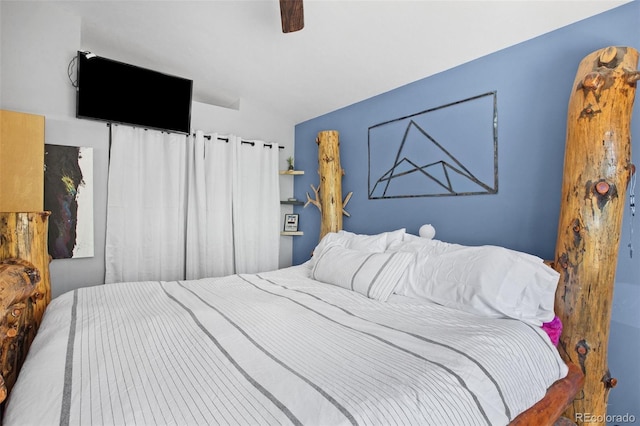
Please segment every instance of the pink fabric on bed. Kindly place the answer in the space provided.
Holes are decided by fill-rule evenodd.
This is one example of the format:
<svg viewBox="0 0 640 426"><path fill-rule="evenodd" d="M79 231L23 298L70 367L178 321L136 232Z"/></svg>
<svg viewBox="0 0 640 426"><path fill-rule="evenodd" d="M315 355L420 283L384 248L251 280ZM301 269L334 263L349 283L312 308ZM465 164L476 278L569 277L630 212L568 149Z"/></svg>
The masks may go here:
<svg viewBox="0 0 640 426"><path fill-rule="evenodd" d="M551 322L547 322L542 324L542 328L549 336L553 344L557 347L559 340L561 334L563 326L561 321L556 315Z"/></svg>

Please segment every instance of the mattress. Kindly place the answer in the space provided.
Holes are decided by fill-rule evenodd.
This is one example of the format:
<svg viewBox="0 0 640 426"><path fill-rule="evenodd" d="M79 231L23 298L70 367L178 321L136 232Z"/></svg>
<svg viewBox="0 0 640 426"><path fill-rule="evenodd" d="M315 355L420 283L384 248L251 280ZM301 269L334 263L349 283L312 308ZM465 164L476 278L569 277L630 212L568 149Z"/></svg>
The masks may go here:
<svg viewBox="0 0 640 426"><path fill-rule="evenodd" d="M309 279L309 269L304 265L271 272L186 281L121 283L78 289L52 300L7 404L4 425L97 425L101 424L248 425L301 424L308 425L503 425L542 398L549 386L567 374L567 368L544 330L517 320L486 318L420 300L395 295L385 302L370 299L358 293Z"/></svg>

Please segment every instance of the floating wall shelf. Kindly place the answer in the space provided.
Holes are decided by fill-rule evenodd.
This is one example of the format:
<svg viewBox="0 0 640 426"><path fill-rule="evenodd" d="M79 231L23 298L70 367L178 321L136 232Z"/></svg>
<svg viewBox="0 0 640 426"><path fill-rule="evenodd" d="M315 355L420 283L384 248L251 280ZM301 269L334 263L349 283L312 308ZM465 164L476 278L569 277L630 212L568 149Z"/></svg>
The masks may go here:
<svg viewBox="0 0 640 426"><path fill-rule="evenodd" d="M280 170L279 173L281 175L304 175L304 170ZM279 202L283 205L303 206L305 202L298 200L283 200ZM302 236L304 232L300 231L283 231L279 234L282 236Z"/></svg>

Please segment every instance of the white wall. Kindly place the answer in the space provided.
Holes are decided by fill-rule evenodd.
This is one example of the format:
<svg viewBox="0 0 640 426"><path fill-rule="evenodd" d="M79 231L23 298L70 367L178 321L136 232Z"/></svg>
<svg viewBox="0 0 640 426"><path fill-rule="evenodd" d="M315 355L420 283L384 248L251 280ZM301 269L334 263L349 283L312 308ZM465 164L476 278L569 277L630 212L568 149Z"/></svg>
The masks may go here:
<svg viewBox="0 0 640 426"><path fill-rule="evenodd" d="M95 254L93 258L53 260L50 266L53 297L77 287L101 284L104 279L104 244L105 238L108 154L108 127L102 122L75 119L75 92L68 75L68 65L78 50L90 50L90 46L82 46L82 23L80 18L69 13L54 2L36 2L0 1L0 108L46 116L45 143L94 147L94 228ZM243 100L238 111L194 102L192 110L192 129L236 134L246 138L260 139L277 142L287 148L281 152L281 166L286 167L285 158L293 153L293 123L271 115L268 108ZM280 267L291 265L291 237L281 237ZM283 180L281 190L285 199L293 192L292 183Z"/></svg>

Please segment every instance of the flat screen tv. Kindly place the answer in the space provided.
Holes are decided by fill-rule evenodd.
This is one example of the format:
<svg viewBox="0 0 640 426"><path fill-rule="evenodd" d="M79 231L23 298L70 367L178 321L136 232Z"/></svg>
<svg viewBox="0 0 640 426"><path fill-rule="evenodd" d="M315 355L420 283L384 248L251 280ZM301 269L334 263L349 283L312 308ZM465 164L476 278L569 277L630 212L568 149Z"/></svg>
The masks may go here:
<svg viewBox="0 0 640 426"><path fill-rule="evenodd" d="M90 53L77 51L77 90L76 117L124 124L183 133L190 133L190 126L192 89L192 80L174 76L94 55Z"/></svg>

